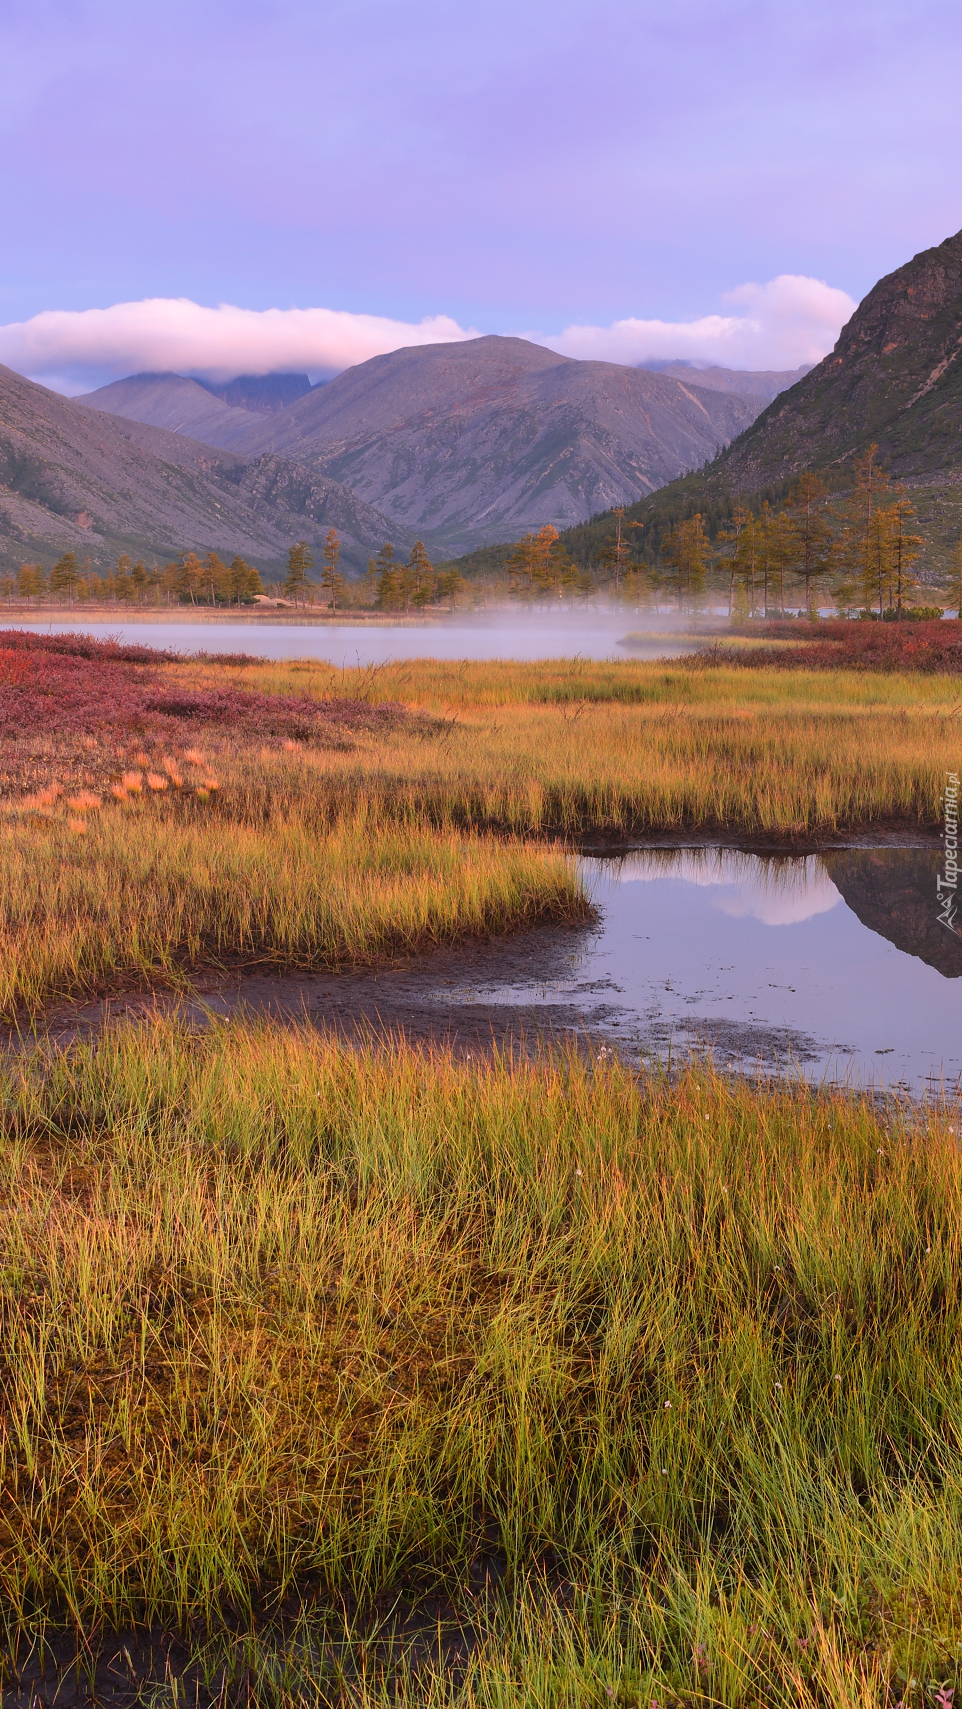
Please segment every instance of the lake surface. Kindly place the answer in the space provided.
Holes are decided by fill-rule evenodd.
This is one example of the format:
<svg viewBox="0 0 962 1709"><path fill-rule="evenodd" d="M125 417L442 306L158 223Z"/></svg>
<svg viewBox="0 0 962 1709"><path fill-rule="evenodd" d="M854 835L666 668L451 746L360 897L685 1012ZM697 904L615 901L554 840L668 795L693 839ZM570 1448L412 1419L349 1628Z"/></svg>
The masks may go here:
<svg viewBox="0 0 962 1709"><path fill-rule="evenodd" d="M936 922L937 848L840 849L818 856L785 858L720 849L638 850L618 858L584 860L586 876L602 917L598 929L586 931L540 978L467 984L445 997L523 1007L542 1025L579 1023L587 1033L608 1039L629 1056L711 1053L721 1066L800 1072L807 1077L920 1092L958 1091L962 1066L962 941Z"/></svg>
<svg viewBox="0 0 962 1709"><path fill-rule="evenodd" d="M416 658L534 660L575 655L588 659L677 657L700 643L679 635L677 624L665 623L646 632L637 615L587 611L559 613L501 613L420 624L332 624L218 620L168 621L162 618L97 622L73 621L0 623L0 627L13 627L38 633L76 632L179 651L242 652L270 659L309 658L322 659L340 668ZM630 648L620 644L630 630Z"/></svg>

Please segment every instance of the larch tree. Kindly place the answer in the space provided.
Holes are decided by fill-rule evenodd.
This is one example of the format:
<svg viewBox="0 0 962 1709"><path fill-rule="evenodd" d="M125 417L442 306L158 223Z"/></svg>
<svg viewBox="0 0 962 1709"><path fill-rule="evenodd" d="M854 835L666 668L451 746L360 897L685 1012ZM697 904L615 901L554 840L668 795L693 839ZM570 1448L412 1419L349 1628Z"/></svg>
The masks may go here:
<svg viewBox="0 0 962 1709"><path fill-rule="evenodd" d="M663 560L671 571L680 611L685 609L692 610L704 587L709 553L709 545L701 512L692 517L676 524L669 532L662 550Z"/></svg>
<svg viewBox="0 0 962 1709"><path fill-rule="evenodd" d="M326 533L323 550L323 568L321 576L321 588L330 595L330 608L336 612L338 596L343 595L345 583L337 568L341 551L339 537L335 528L331 527Z"/></svg>
<svg viewBox="0 0 962 1709"><path fill-rule="evenodd" d="M287 572L283 586L284 592L292 599L296 608L300 600L306 602L309 584L308 579L308 572L313 565L313 558L306 541L302 539L289 549L287 557Z"/></svg>

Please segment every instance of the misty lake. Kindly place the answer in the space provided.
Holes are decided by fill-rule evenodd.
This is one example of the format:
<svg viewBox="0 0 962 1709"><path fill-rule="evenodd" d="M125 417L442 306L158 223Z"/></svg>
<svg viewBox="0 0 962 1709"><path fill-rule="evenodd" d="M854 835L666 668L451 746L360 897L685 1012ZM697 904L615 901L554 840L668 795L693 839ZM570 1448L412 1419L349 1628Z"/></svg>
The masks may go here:
<svg viewBox="0 0 962 1709"><path fill-rule="evenodd" d="M677 624L666 619L650 628L635 614L586 611L479 614L425 623L310 623L195 619L177 622L160 617L137 620L119 616L116 622L73 621L35 622L17 621L6 626L41 633L76 632L183 652L241 652L269 659L308 658L324 660L339 668L424 657L448 660L515 659L525 661L576 655L586 659L677 657L699 644L679 635ZM630 650L622 641L631 632Z"/></svg>

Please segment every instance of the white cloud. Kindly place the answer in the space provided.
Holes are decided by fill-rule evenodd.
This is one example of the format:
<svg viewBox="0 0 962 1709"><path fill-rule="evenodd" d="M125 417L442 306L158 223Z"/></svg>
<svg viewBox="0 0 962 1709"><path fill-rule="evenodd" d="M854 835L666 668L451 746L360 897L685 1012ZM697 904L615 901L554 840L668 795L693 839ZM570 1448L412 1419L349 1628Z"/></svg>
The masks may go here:
<svg viewBox="0 0 962 1709"><path fill-rule="evenodd" d="M811 856L769 866L755 857L736 851L709 849L701 851L681 851L668 862L661 852L639 852L629 855L618 869L619 880L650 882L667 878L715 890L711 905L733 918L752 917L771 927L798 923L832 910L842 899L819 857Z"/></svg>
<svg viewBox="0 0 962 1709"><path fill-rule="evenodd" d="M793 369L804 363L816 363L832 349L841 329L858 305L847 293L818 280L796 275L781 275L765 284L745 284L726 294L723 300L742 312L707 315L688 322L630 319L614 322L610 327L570 326L559 335L528 335L567 356L629 364L641 363L650 358L687 359L739 369Z"/></svg>
<svg viewBox="0 0 962 1709"><path fill-rule="evenodd" d="M106 378L146 371L191 373L219 382L242 374L263 374L279 371L306 371L314 378L334 373L371 357L406 346L461 340L478 335L443 314L414 323L320 308L253 311L224 304L212 309L185 299L156 298L81 311L44 311L27 321L0 327L0 362L34 378L66 377L66 384L88 374Z"/></svg>
<svg viewBox="0 0 962 1709"><path fill-rule="evenodd" d="M143 371L175 371L223 381L240 374L306 370L314 380L398 348L478 337L446 314L413 323L323 308L248 310L225 304L210 308L182 299L157 298L80 311L52 310L0 328L0 363L69 392L83 391L112 378ZM745 369L790 369L822 359L857 305L845 292L804 276L782 275L764 285L744 284L726 295L735 312L683 322L626 319L606 327L570 326L559 334L530 333L523 335L564 355L636 365L650 358L679 358Z"/></svg>

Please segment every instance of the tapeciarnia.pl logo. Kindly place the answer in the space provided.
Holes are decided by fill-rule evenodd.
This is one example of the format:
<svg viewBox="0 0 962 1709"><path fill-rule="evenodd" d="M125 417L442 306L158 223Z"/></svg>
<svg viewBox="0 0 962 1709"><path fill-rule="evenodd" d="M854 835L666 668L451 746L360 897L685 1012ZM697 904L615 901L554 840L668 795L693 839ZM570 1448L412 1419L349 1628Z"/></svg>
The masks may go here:
<svg viewBox="0 0 962 1709"><path fill-rule="evenodd" d="M952 931L957 932L956 924L958 873L958 807L959 785L958 774L949 772L943 798L943 811L944 871L937 876L938 921Z"/></svg>

